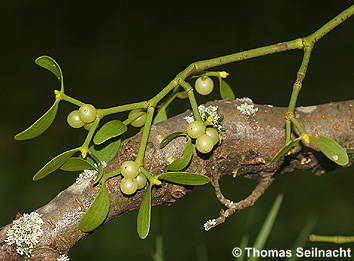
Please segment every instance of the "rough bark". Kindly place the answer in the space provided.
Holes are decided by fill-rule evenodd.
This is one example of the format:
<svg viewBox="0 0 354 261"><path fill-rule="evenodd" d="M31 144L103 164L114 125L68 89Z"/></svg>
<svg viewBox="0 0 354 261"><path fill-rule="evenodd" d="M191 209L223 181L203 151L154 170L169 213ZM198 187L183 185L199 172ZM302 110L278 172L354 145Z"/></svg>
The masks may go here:
<svg viewBox="0 0 354 261"><path fill-rule="evenodd" d="M222 144L208 155L195 154L186 171L201 173L210 177L219 197L217 180L224 175L232 175L233 171L237 170L237 175L258 179L269 185L276 175L298 169L313 169L316 174L322 174L335 166L328 161L313 147L302 147L294 154L277 162L270 162L271 157L284 145L285 135L283 115L287 109L265 105L255 105L259 111L253 116L242 115L236 107L242 103L238 100L211 101L208 105L215 105L220 106L218 112L224 115L223 125L225 130L222 134ZM89 234L81 232L78 227L79 221L97 193L98 188L92 186L92 181L89 180L80 184L75 183L60 193L46 205L36 210L42 217L44 223L42 227L44 233L39 242L32 251L32 257L28 260L55 260L61 254L67 253L76 242ZM323 135L333 138L347 150L352 165L354 148L354 100L338 102L315 106L297 108L296 117L308 133ZM177 138L164 148L159 150L159 139L172 131L183 130L187 124L183 117L190 115L190 110L152 127L149 141L145 157L145 166L153 173L159 173L165 171L168 164L167 158L171 157L176 158L181 156L185 138ZM109 180L107 184L111 199L111 208L106 222L124 213L138 208L144 194L144 190L137 192L133 197L125 197L120 191L118 186L120 177L116 177ZM192 188L171 184L165 184L153 190L153 205L170 204L185 195ZM105 169L109 171L117 169L123 161L134 159L138 149L140 133L127 141L119 150L114 160ZM0 260L17 260L21 259L13 247L7 245L4 241L6 237L6 231L12 226L9 224L0 229ZM240 201L241 209L253 204L260 195L254 191L254 195L250 195L250 204Z"/></svg>

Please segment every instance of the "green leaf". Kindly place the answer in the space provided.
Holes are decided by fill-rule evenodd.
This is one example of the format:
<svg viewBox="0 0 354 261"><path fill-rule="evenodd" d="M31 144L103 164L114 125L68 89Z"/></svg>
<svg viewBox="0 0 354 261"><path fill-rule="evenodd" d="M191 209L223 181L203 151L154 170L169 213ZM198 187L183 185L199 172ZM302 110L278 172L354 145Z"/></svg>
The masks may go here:
<svg viewBox="0 0 354 261"><path fill-rule="evenodd" d="M101 187L99 192L81 220L79 226L80 230L84 232L88 232L92 231L102 224L106 218L109 212L110 205L110 201L109 194L106 187L105 182L102 182Z"/></svg>
<svg viewBox="0 0 354 261"><path fill-rule="evenodd" d="M69 158L60 168L61 170L68 171L79 171L96 169L96 167L92 164L86 160L80 157L71 157L73 158Z"/></svg>
<svg viewBox="0 0 354 261"><path fill-rule="evenodd" d="M310 136L311 141L323 152L326 157L333 161L337 164L343 166L348 164L349 163L349 159L345 149L334 140L328 137L322 136L318 138L313 136Z"/></svg>
<svg viewBox="0 0 354 261"><path fill-rule="evenodd" d="M89 148L89 152L93 154L95 156L101 161L103 161L107 163L111 161L115 156L121 144L121 140L119 139L116 140L111 142L108 145L104 146L94 146L94 145Z"/></svg>
<svg viewBox="0 0 354 261"><path fill-rule="evenodd" d="M160 149L162 149L164 147L171 141L175 138L182 135L185 135L185 132L183 131L177 131L172 133L171 133L166 136L160 143Z"/></svg>
<svg viewBox="0 0 354 261"><path fill-rule="evenodd" d="M166 108L161 108L156 115L153 121L153 124L156 124L160 122L164 121L168 119Z"/></svg>
<svg viewBox="0 0 354 261"><path fill-rule="evenodd" d="M57 156L51 160L34 175L33 180L35 181L41 179L45 177L59 168L72 156L77 152L81 149L80 148L76 148L67 151Z"/></svg>
<svg viewBox="0 0 354 261"><path fill-rule="evenodd" d="M113 120L104 124L98 131L95 136L93 140L96 145L97 145L101 144L110 139L118 136L122 134L128 130L127 126L122 122L118 120Z"/></svg>
<svg viewBox="0 0 354 261"><path fill-rule="evenodd" d="M235 99L235 95L232 89L227 83L226 81L225 81L221 78L219 78L220 86L220 95L222 99Z"/></svg>
<svg viewBox="0 0 354 261"><path fill-rule="evenodd" d="M56 99L54 103L48 111L29 127L25 130L15 136L16 141L17 140L25 140L34 138L40 135L46 130L48 129L54 120L55 117L58 109L59 99Z"/></svg>
<svg viewBox="0 0 354 261"><path fill-rule="evenodd" d="M280 193L277 197L273 204L273 205L265 221L264 222L262 227L256 239L254 246L255 249L262 250L267 239L272 229L274 222L276 218L282 202L283 197ZM258 260L258 256L252 256L247 260L251 261L255 261Z"/></svg>
<svg viewBox="0 0 354 261"><path fill-rule="evenodd" d="M64 90L63 76L62 71L58 63L52 58L48 56L39 56L35 61L36 64L52 72L57 78L61 83L61 92L65 91Z"/></svg>
<svg viewBox="0 0 354 261"><path fill-rule="evenodd" d="M196 173L180 172L166 172L168 173L164 173L157 175L158 179L160 179L179 184L186 185L202 185L206 184L211 181L210 180L207 176L200 174Z"/></svg>
<svg viewBox="0 0 354 261"><path fill-rule="evenodd" d="M281 157L288 153L297 143L301 138L302 137L298 137L298 138L288 141L277 153L273 156L272 161L276 161Z"/></svg>
<svg viewBox="0 0 354 261"><path fill-rule="evenodd" d="M152 186L150 185L140 206L137 218L137 230L138 234L141 239L145 239L146 238L148 234L150 229L151 215L151 192Z"/></svg>
<svg viewBox="0 0 354 261"><path fill-rule="evenodd" d="M176 159L169 165L167 169L170 171L178 171L183 169L188 165L191 160L193 153L193 147L191 139L188 135L187 137L187 141L184 148L183 153L183 157Z"/></svg>

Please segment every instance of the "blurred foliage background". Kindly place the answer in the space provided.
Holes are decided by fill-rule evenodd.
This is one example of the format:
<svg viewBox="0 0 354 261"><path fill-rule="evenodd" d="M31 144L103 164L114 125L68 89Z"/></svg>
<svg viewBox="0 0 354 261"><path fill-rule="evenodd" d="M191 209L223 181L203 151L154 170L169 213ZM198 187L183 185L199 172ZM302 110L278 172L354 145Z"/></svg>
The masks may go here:
<svg viewBox="0 0 354 261"><path fill-rule="evenodd" d="M101 108L146 99L159 91L180 71L192 62L292 39L309 34L350 5L353 1L287 1L279 0L257 1L98 1L27 1L13 0L0 2L1 42L1 96L2 120L0 125L1 201L0 225L10 223L17 212L30 212L46 203L75 180L76 175L58 172L36 183L32 182L32 175L47 161L64 150L81 144L85 130L75 130L68 127L64 119L73 106L63 103L53 126L41 137L25 142L15 142L13 136L27 127L53 103L53 90L59 88L58 82L50 73L34 64L34 58L45 54L54 57L63 68L66 89L68 94ZM251 211L255 213L250 233L254 239L276 195L283 192L284 201L266 248L290 249L299 231L312 214L319 219L314 231L319 234L344 235L354 234L353 221L354 212L353 167L339 170L317 177L309 172L300 171L281 176L254 207L243 211L215 229L205 233L201 227L207 219L216 217L221 206L217 201L210 186L198 187L174 205L153 208L152 234L145 240L139 240L136 231L136 211L126 214L104 226L93 235L79 242L69 253L71 260L150 260L158 234L163 237L165 260L232 260L231 249L238 245ZM314 51L298 104L303 106L353 98L353 19L344 23L319 42ZM302 55L301 51L292 51L222 66L231 74L228 81L239 97L250 96L256 103L286 106ZM226 196L236 201L246 196L255 185L255 181L225 177L222 181ZM174 114L188 109L185 100L172 105ZM307 247L318 246L323 248L338 247L328 244L308 244ZM217 92L207 99L218 99ZM198 101L207 101L199 96Z"/></svg>

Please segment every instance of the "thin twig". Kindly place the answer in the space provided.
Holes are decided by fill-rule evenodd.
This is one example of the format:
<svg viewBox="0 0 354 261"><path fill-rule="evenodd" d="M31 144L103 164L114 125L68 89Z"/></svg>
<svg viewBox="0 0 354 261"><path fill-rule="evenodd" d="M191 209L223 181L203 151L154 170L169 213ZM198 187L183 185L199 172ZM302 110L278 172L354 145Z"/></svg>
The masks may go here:
<svg viewBox="0 0 354 261"><path fill-rule="evenodd" d="M255 188L249 196L245 199L235 203L225 198L222 194L217 180L214 185L216 194L220 202L224 204L224 205L229 208L225 210L223 209L220 210L220 215L217 219L210 220L204 224L204 229L207 231L216 226L225 222L226 219L235 213L241 210L251 206L263 195L266 190L271 184L273 180L272 176L268 176L261 179Z"/></svg>

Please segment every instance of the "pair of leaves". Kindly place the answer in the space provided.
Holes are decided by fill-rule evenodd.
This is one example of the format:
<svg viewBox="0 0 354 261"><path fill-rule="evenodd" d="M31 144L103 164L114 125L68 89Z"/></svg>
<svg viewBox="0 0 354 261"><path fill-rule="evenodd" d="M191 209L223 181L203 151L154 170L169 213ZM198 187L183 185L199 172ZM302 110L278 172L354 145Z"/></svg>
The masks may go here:
<svg viewBox="0 0 354 261"><path fill-rule="evenodd" d="M124 123L118 120L113 120L106 123L99 129L95 135L93 140L94 144L99 145L110 139L117 137L126 132L128 128L127 127Z"/></svg>
<svg viewBox="0 0 354 261"><path fill-rule="evenodd" d="M141 239L145 239L149 233L151 220L151 198L152 182L148 188L148 189L140 206L137 218L137 230L138 234ZM203 185L211 181L208 177L204 175L195 173L179 172L166 172L168 173L163 173L157 176L158 179L164 180L175 183L185 185Z"/></svg>
<svg viewBox="0 0 354 261"><path fill-rule="evenodd" d="M177 131L169 134L164 138L163 139L160 143L160 149L164 148L165 146L175 138L183 135L187 135L186 134L184 131Z"/></svg>
<svg viewBox="0 0 354 261"><path fill-rule="evenodd" d="M310 139L321 151L325 156L337 164L341 166L346 166L349 162L349 158L344 148L340 145L334 140L328 137L323 136L317 137L310 135ZM302 137L300 137L290 141L283 146L272 159L273 161L277 160L282 156L288 153L301 138Z"/></svg>
<svg viewBox="0 0 354 261"><path fill-rule="evenodd" d="M80 230L84 232L88 232L92 231L98 227L103 223L107 216L109 212L110 204L109 194L104 181L101 183L101 187L99 192L82 218L79 225Z"/></svg>
<svg viewBox="0 0 354 261"><path fill-rule="evenodd" d="M226 81L225 81L220 77L219 76L220 93L221 98L224 99L235 99L235 95L232 89Z"/></svg>
<svg viewBox="0 0 354 261"><path fill-rule="evenodd" d="M25 140L34 138L42 134L46 130L48 129L54 120L57 113L58 107L60 100L57 96L54 103L48 111L29 127L25 130L15 136L15 140ZM48 56L41 56L35 60L35 63L44 68L52 72L58 79L61 83L61 92L64 92L64 88L63 77L61 69L56 61L52 58Z"/></svg>
<svg viewBox="0 0 354 261"><path fill-rule="evenodd" d="M96 169L94 165L94 161L87 160L77 157L71 158L74 154L80 151L80 148L75 148L62 153L51 160L34 175L33 180L39 180L45 177L56 170L60 168L66 171L81 171L87 169ZM121 140L119 139L114 141L102 148L103 147L99 148L92 145L89 149L89 153L96 157L100 161L108 162L112 160L116 154L117 151L121 144Z"/></svg>
<svg viewBox="0 0 354 261"><path fill-rule="evenodd" d="M167 169L170 171L178 171L183 169L187 167L191 160L193 155L193 147L191 138L188 135L187 137L187 141L184 148L183 152L183 156L180 158L176 159L169 165Z"/></svg>

